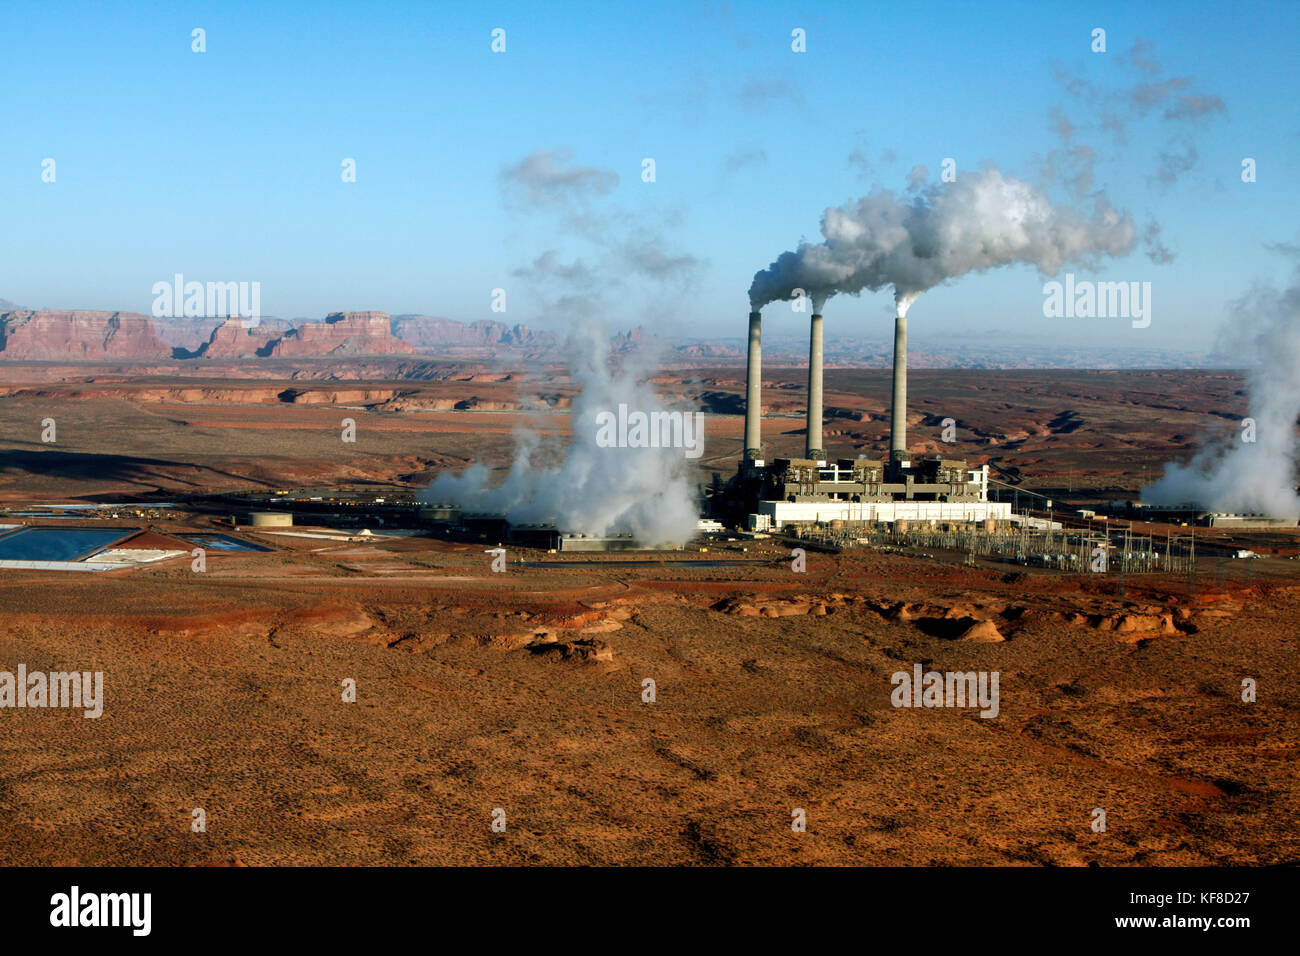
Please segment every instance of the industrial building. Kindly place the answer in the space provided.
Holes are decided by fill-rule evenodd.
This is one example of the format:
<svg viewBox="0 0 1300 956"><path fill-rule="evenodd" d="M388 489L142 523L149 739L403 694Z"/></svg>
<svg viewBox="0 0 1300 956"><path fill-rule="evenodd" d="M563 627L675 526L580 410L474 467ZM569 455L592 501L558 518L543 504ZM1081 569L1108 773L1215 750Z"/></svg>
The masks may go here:
<svg viewBox="0 0 1300 956"><path fill-rule="evenodd" d="M1297 527L1297 520L1289 518L1279 518L1256 512L1236 513L1211 510L1195 501L1171 505L1163 504L1159 505L1126 501L1111 501L1110 511L1143 521L1191 524L1213 528L1244 529L1285 529Z"/></svg>
<svg viewBox="0 0 1300 956"><path fill-rule="evenodd" d="M908 522L958 523L1020 520L1008 503L988 501L988 466L972 470L964 460L937 458L912 460L907 451L906 430L907 368L907 321L905 315L896 315L892 388L890 447L888 459L829 459L822 443L823 409L823 315L811 316L805 457L766 460L761 439L761 312L753 311L749 316L746 394L745 447L739 470L729 490L733 508L740 507L751 530L779 529L787 524L844 521L891 525Z"/></svg>
<svg viewBox="0 0 1300 956"><path fill-rule="evenodd" d="M755 532L780 529L788 525L826 525L845 522L904 530L909 526L978 526L990 532L1001 524L1052 524L1013 513L1011 503L989 501L989 467L970 468L965 460L937 457L913 460L907 450L906 421L907 379L907 326L905 315L896 316L889 457L884 459L831 459L823 446L823 315L811 315L805 456L766 460L761 437L761 312L751 311L749 321L743 454L736 476L723 488L719 482L708 504L709 518L721 518ZM628 535L592 536L566 533L553 525L512 526L503 515L463 513L455 503L424 503L416 509L420 523L439 525L488 540L556 550L626 550L641 546ZM714 523L699 526L702 533L713 529Z"/></svg>
<svg viewBox="0 0 1300 956"><path fill-rule="evenodd" d="M482 539L542 550L565 552L596 552L638 550L644 547L630 534L625 532L597 535L563 531L553 522L530 524L512 524L500 515L490 514L462 513L456 505L435 504L422 506L419 510L421 520L431 524L442 525L469 534L478 534Z"/></svg>

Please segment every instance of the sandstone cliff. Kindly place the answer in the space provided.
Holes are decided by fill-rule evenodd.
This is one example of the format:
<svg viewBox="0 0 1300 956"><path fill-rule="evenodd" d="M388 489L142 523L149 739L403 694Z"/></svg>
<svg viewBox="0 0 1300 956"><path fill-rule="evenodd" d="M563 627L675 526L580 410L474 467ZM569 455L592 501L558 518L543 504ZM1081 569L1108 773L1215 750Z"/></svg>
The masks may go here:
<svg viewBox="0 0 1300 956"><path fill-rule="evenodd" d="M296 328L271 345L270 354L272 358L411 354L415 351L411 345L392 336L390 329L390 318L387 313L375 311L332 313L321 323L306 323Z"/></svg>
<svg viewBox="0 0 1300 956"><path fill-rule="evenodd" d="M151 317L135 313L94 311L12 310L0 314L0 361L107 361L152 362L175 359L301 358L410 355L415 349L391 334L389 316L382 312L333 313L322 322L305 322L290 330L278 320L246 328L240 319L220 320L206 332L205 340L192 341L209 320L187 322L184 330L192 344L178 344L177 322L162 322L173 342L165 341Z"/></svg>
<svg viewBox="0 0 1300 956"><path fill-rule="evenodd" d="M0 357L11 360L41 361L58 360L95 360L108 358L149 360L170 359L174 350L158 338L149 317L137 313L94 311L38 311L22 310L0 314Z"/></svg>
<svg viewBox="0 0 1300 956"><path fill-rule="evenodd" d="M555 348L561 343L555 333L535 330L519 324L511 326L493 320L479 320L469 324L442 317L419 315L399 315L392 319L392 333L421 350L481 349L499 347L536 350Z"/></svg>
<svg viewBox="0 0 1300 956"><path fill-rule="evenodd" d="M206 359L246 358L269 355L274 345L282 335L279 330L262 325L246 327L240 319L232 318L213 329L207 341L197 351L196 356Z"/></svg>

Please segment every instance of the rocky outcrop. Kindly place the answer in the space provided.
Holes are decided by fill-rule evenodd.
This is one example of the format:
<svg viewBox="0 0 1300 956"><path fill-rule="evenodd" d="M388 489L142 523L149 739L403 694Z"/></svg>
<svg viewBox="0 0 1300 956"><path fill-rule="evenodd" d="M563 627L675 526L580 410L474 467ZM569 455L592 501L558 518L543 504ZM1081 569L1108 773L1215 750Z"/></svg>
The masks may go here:
<svg viewBox="0 0 1300 956"><path fill-rule="evenodd" d="M535 350L555 348L559 344L555 333L537 331L519 324L511 326L496 321L484 320L466 323L442 317L419 315L398 315L391 320L392 333L420 350L484 349L497 347Z"/></svg>
<svg viewBox="0 0 1300 956"><path fill-rule="evenodd" d="M274 358L315 357L339 357L369 355L411 354L415 350L410 344L394 337L390 331L390 316L382 311L332 313L321 323L304 323L270 345L269 356Z"/></svg>
<svg viewBox="0 0 1300 956"><path fill-rule="evenodd" d="M238 318L195 317L154 319L138 313L91 311L38 311L0 308L0 361L127 361L138 363L174 359L228 360L402 356L423 352L445 357L496 357L505 350L533 359L564 360L564 338L558 333L487 320L466 323L436 316L404 315L393 317L380 311L334 312L320 322L294 320L298 325L268 316L249 328ZM617 354L649 348L672 351L661 339L640 327L611 337L611 350Z"/></svg>
<svg viewBox="0 0 1300 956"><path fill-rule="evenodd" d="M771 618L808 615L823 616L830 613L827 602L807 596L800 596L789 599L748 600L732 598L720 601L713 605L712 609L725 614L747 617L758 617Z"/></svg>
<svg viewBox="0 0 1300 956"><path fill-rule="evenodd" d="M413 354L414 348L391 335L388 314L381 312L333 313L322 322L307 322L286 331L281 323L261 323L246 327L244 321L233 317L217 324L196 351L163 341L151 317L135 313L92 311L42 311L18 310L0 314L0 359L15 361L93 361L116 360L138 362L195 358L218 360L264 357L283 358L402 355Z"/></svg>
<svg viewBox="0 0 1300 956"><path fill-rule="evenodd" d="M1097 617L1094 626L1100 630L1113 631L1119 640L1125 643L1137 643L1157 637L1177 635L1183 632L1175 625L1172 612L1163 612L1158 608L1143 609L1148 613L1127 613Z"/></svg>
<svg viewBox="0 0 1300 956"><path fill-rule="evenodd" d="M612 663L614 659L612 648L603 641L593 638L583 638L561 641L551 635L547 636L527 645L526 649L534 655L557 661L572 661L580 663Z"/></svg>
<svg viewBox="0 0 1300 956"><path fill-rule="evenodd" d="M154 317L153 324L157 337L166 344L172 347L179 357L197 357L211 351L208 344L216 330L232 319L226 317L210 318ZM266 337L267 342L282 336L293 328L293 323L275 317L263 316L253 324L258 330L257 335Z"/></svg>
<svg viewBox="0 0 1300 956"><path fill-rule="evenodd" d="M958 640L982 643L1000 643L1006 640L993 622L986 620L974 620L963 631L959 636Z"/></svg>
<svg viewBox="0 0 1300 956"><path fill-rule="evenodd" d="M0 357L10 360L31 361L71 360L86 361L109 359L155 360L173 358L173 349L158 339L149 316L128 312L23 310L0 314Z"/></svg>
<svg viewBox="0 0 1300 956"><path fill-rule="evenodd" d="M276 329L260 325L249 327L240 319L232 318L213 329L206 343L201 346L196 355L206 359L246 358L269 355L275 343L282 335Z"/></svg>
<svg viewBox="0 0 1300 956"><path fill-rule="evenodd" d="M391 336L387 314L380 312L331 313L323 322L304 322L295 328L289 328L281 322L261 322L251 326L240 318L230 318L213 328L207 340L195 351L183 356L213 360L265 357L313 357L412 354L413 348Z"/></svg>

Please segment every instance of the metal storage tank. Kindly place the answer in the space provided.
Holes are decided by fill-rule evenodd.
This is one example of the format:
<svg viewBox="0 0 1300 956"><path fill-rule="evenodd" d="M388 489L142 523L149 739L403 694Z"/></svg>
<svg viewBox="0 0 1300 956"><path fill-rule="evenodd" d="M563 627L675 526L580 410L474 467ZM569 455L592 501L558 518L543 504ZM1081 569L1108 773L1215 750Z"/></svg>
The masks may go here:
<svg viewBox="0 0 1300 956"><path fill-rule="evenodd" d="M285 527L293 525L293 517L291 513L273 512L250 512L250 524L255 527Z"/></svg>

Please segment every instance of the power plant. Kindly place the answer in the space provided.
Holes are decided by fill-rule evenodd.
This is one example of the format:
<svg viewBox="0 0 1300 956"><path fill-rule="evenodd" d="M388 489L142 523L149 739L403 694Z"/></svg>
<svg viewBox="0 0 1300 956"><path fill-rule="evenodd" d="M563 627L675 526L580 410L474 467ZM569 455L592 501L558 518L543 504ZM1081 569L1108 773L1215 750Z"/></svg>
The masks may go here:
<svg viewBox="0 0 1300 956"><path fill-rule="evenodd" d="M823 445L823 316L818 308L811 317L807 401L807 426L804 458L765 458L761 439L762 390L761 311L755 310L749 314L744 453L729 497L733 510L743 511L750 531L777 530L790 523L819 523L842 521L907 527L907 522L959 523L1032 520L1013 515L1010 503L988 501L988 467L968 468L966 460L935 457L913 461L907 450L907 322L904 308L899 308L895 323L890 442L887 459L830 459Z"/></svg>

